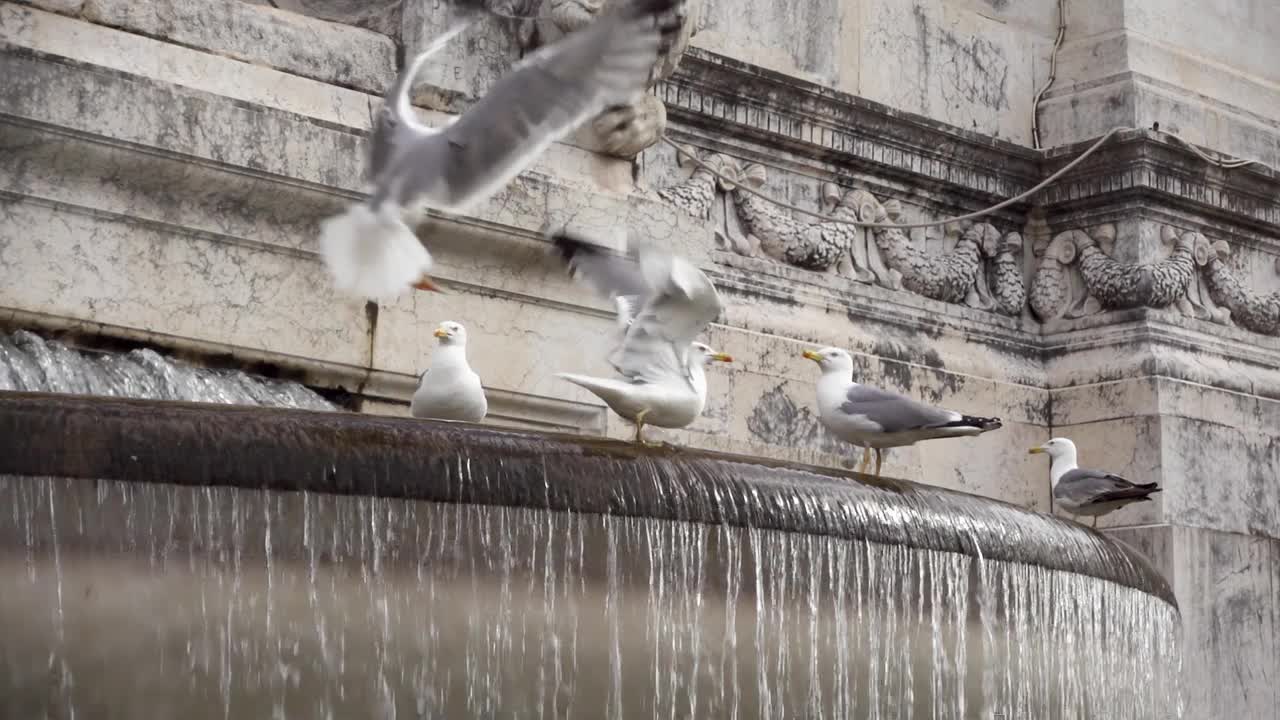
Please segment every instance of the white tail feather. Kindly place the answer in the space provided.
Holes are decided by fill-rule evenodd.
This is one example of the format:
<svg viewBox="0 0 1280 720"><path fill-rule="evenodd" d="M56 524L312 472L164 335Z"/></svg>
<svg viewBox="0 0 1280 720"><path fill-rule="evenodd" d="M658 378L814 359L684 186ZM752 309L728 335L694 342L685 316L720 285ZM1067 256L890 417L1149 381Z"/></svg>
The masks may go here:
<svg viewBox="0 0 1280 720"><path fill-rule="evenodd" d="M391 298L407 290L422 278L432 265L430 254L400 217L396 208L388 202L376 213L362 202L342 214L322 221L319 242L322 256L337 288L344 292L374 300Z"/></svg>
<svg viewBox="0 0 1280 720"><path fill-rule="evenodd" d="M571 373L556 373L557 377L582 387L604 400L607 404L611 404L625 395L626 390L629 389L629 384L621 380L606 378L599 378Z"/></svg>

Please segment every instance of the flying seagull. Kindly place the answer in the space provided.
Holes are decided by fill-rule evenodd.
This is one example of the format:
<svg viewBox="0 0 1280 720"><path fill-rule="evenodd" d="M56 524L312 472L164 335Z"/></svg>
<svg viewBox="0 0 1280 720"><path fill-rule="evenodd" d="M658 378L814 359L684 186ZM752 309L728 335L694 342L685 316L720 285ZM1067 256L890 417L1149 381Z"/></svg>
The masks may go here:
<svg viewBox="0 0 1280 720"><path fill-rule="evenodd" d="M899 394L859 384L852 381L853 361L849 352L838 348L828 347L817 351L807 350L802 353L803 357L817 362L822 372L817 384L817 401L820 422L837 438L865 447L858 471L863 472L870 461L871 449L875 451L875 476L880 477L883 449L911 445L923 440L976 435L1003 427L1000 419L969 416L953 411L926 405Z"/></svg>
<svg viewBox="0 0 1280 720"><path fill-rule="evenodd" d="M712 361L731 362L732 358L694 340L721 312L722 302L712 282L687 260L646 246L630 246L624 255L561 232L551 237L556 250L573 275L616 303L621 340L608 358L620 378L600 378L568 373L556 375L591 391L619 415L636 424L635 442L644 443L642 429L646 424L667 428L685 427L700 415L706 403L707 382L704 368Z"/></svg>
<svg viewBox="0 0 1280 720"><path fill-rule="evenodd" d="M487 400L479 377L468 364L466 356L467 333L462 325L452 320L440 324L433 333L440 343L432 356L429 368L422 375L411 403L412 417L472 422L480 422L487 413Z"/></svg>
<svg viewBox="0 0 1280 720"><path fill-rule="evenodd" d="M451 28L409 63L388 92L371 132L367 163L374 190L368 199L322 222L319 243L327 266L339 290L375 300L394 296L410 288L440 290L428 275L433 258L403 219L404 212L424 206L443 212L462 213L493 195L533 163L546 148L607 107L630 102L646 88L665 36L679 27L668 13L683 0L638 0L622 4L585 27L523 58L465 113L439 129L417 123L408 96L412 81L426 59L471 23L469 19ZM478 3L468 0L463 6L471 18Z"/></svg>
<svg viewBox="0 0 1280 720"><path fill-rule="evenodd" d="M1054 500L1070 513L1077 516L1092 516L1092 525L1096 528L1098 518L1128 504L1150 500L1150 495L1161 491L1157 483L1136 484L1120 476L1102 471L1078 468L1076 445L1069 439L1060 437L1051 439L1043 445L1029 449L1030 454L1047 454L1051 457L1050 473Z"/></svg>

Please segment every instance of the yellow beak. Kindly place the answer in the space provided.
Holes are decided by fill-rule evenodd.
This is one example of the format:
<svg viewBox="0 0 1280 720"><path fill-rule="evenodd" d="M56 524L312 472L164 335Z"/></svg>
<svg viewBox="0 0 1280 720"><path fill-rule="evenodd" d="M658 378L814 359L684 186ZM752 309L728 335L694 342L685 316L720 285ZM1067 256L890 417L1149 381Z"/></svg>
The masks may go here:
<svg viewBox="0 0 1280 720"><path fill-rule="evenodd" d="M412 286L416 289L421 290L440 293L444 292L442 288L433 281L430 277L423 275L419 281Z"/></svg>
<svg viewBox="0 0 1280 720"><path fill-rule="evenodd" d="M806 350L802 352L802 357L818 362L822 361L822 356L815 352L810 350Z"/></svg>
<svg viewBox="0 0 1280 720"><path fill-rule="evenodd" d="M711 355L711 359L716 361L728 363L734 361L730 355L722 353L716 353Z"/></svg>
<svg viewBox="0 0 1280 720"><path fill-rule="evenodd" d="M449 333L445 329L441 328L437 328L433 333L436 338L444 338L449 336Z"/></svg>
<svg viewBox="0 0 1280 720"><path fill-rule="evenodd" d="M1041 454L1047 452L1041 447L1035 447L1028 450L1028 454Z"/></svg>

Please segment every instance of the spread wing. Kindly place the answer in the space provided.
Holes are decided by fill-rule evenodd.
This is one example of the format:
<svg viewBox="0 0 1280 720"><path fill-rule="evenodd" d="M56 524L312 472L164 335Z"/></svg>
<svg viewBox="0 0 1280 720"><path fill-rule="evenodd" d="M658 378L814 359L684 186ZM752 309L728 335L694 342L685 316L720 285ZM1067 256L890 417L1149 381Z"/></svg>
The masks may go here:
<svg viewBox="0 0 1280 720"><path fill-rule="evenodd" d="M420 190L433 193L433 205L445 211L459 212L494 193L524 170L545 148L609 106L629 102L646 88L665 34L675 29L660 25L660 17L674 7L679 0L637 0L607 14L583 28L525 58L493 86L489 92L443 132L449 148L440 169L443 181Z"/></svg>
<svg viewBox="0 0 1280 720"><path fill-rule="evenodd" d="M926 405L899 394L872 387L856 384L848 390L845 401L840 408L841 412L851 416L861 416L865 423L875 423L880 431L890 433L921 429L942 427L961 421L963 417L960 413Z"/></svg>
<svg viewBox="0 0 1280 720"><path fill-rule="evenodd" d="M705 274L684 259L647 247L633 247L624 255L561 233L552 238L556 247L575 275L609 298L626 298L626 305L639 308L627 327L621 343L610 356L610 361L621 374L633 380L651 382L687 377L689 346L722 311L722 302L714 286Z"/></svg>
<svg viewBox="0 0 1280 720"><path fill-rule="evenodd" d="M621 344L610 360L622 375L641 381L652 382L687 377L690 345L721 312L722 302L713 284L702 272L684 259L650 250L640 250L637 263L653 289L629 327Z"/></svg>
<svg viewBox="0 0 1280 720"><path fill-rule="evenodd" d="M415 56L398 76L384 97L382 105L374 116L367 146L367 177L371 180L380 176L391 165L391 159L415 142L437 134L439 131L419 123L415 118L409 96L414 79L427 59L445 46L449 41L472 25L482 7L480 0L465 0L456 3L455 11L461 18L451 24L425 48Z"/></svg>
<svg viewBox="0 0 1280 720"><path fill-rule="evenodd" d="M1079 505L1093 504L1143 498L1157 490L1157 483L1136 484L1120 476L1102 471L1085 469L1074 469L1063 474L1054 490L1054 495Z"/></svg>

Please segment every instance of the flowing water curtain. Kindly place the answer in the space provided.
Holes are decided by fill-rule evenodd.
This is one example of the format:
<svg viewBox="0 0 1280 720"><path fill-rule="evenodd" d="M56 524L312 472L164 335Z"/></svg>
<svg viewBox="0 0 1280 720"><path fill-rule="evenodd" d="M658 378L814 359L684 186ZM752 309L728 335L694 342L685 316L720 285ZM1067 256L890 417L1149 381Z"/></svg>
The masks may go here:
<svg viewBox="0 0 1280 720"><path fill-rule="evenodd" d="M46 688L51 655L59 679L58 703L83 707L105 686L122 707L152 699L200 699L212 717L279 712L319 717L374 712L404 716L933 718L1006 717L1174 717L1177 611L1153 596L1087 576L942 552L804 534L660 520L371 498L40 478L4 478L0 487L7 511L0 520L6 552L4 618L41 619L7 631L8 709ZM117 661L102 664L87 636L117 648Z"/></svg>

